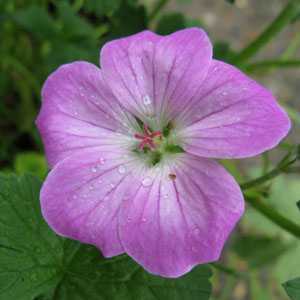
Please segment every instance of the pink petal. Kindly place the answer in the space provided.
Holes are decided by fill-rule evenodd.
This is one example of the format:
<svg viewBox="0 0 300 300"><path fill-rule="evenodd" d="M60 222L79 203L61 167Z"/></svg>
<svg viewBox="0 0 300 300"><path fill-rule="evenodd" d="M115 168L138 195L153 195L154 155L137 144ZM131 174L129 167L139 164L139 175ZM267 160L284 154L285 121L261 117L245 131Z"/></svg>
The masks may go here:
<svg viewBox="0 0 300 300"><path fill-rule="evenodd" d="M84 62L75 62L70 64L64 65L59 68L49 76L43 87L42 94L43 101L41 110L36 122L44 142L47 157L51 167L59 161L88 147L94 147L103 144L107 136L124 127L120 122L122 114L118 105L110 91L103 82L102 75L100 69L90 63Z"/></svg>
<svg viewBox="0 0 300 300"><path fill-rule="evenodd" d="M171 176L167 173L163 175L144 179L140 184L131 187L131 196L128 201L123 202L120 212L120 226L119 230L121 242L126 252L147 270L152 273L168 277L178 277L192 269L195 265L218 260L220 253L229 234L243 213L244 207L243 196L237 183L225 169L213 161L190 155L184 155L180 160L180 165L170 170Z"/></svg>
<svg viewBox="0 0 300 300"><path fill-rule="evenodd" d="M121 103L125 106L132 112L142 118L150 115L164 116L164 119L170 119L180 112L189 101L198 89L206 75L210 64L212 55L212 47L206 34L203 30L196 28L192 28L179 31L164 37L156 35L148 31L143 32L124 39L116 40L108 43L102 48L101 55L101 65L106 79L112 90Z"/></svg>
<svg viewBox="0 0 300 300"><path fill-rule="evenodd" d="M176 121L184 128L180 134L185 141L185 150L189 152L203 157L226 158L239 158L253 156L276 146L287 134L290 128L290 121L287 115L280 107L270 92L248 77L234 67L222 62L217 61L213 61L207 77L198 93L179 117Z"/></svg>
<svg viewBox="0 0 300 300"><path fill-rule="evenodd" d="M119 209L124 193L131 182L130 176L132 165L128 158L124 158L124 151L114 147L103 152L99 148L84 150L58 163L49 174L42 188L40 197L43 216L54 231L61 235L97 246L105 256L113 256L124 252L119 240L117 229L117 217Z"/></svg>

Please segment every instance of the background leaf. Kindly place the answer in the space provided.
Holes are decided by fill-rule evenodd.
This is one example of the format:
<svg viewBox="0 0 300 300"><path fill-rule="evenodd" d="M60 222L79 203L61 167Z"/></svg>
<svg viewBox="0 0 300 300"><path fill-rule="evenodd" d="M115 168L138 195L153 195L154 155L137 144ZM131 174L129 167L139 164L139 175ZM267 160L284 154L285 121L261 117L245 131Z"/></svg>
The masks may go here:
<svg viewBox="0 0 300 300"><path fill-rule="evenodd" d="M40 214L39 203L39 195L40 181L29 175L20 177L0 175L0 207L1 211L0 228L0 300L31 300L35 299L75 300L79 299L130 300L150 299L177 300L208 300L211 292L211 285L209 281L211 274L210 268L205 265L199 266L181 278L175 279L167 279L151 275L145 271L131 259L125 255L106 260L95 247L83 244L56 236L48 227Z"/></svg>
<svg viewBox="0 0 300 300"><path fill-rule="evenodd" d="M287 293L291 299L292 300L299 300L300 298L300 278L296 278L296 279L291 280L284 283L283 286Z"/></svg>

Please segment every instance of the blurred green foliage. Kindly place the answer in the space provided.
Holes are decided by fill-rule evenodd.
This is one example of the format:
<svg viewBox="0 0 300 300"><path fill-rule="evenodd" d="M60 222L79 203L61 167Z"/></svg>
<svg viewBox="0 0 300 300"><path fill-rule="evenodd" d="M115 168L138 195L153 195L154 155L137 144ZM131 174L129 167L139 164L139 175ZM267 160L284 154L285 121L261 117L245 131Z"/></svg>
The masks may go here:
<svg viewBox="0 0 300 300"><path fill-rule="evenodd" d="M47 167L40 139L34 123L40 106L42 85L48 75L60 65L76 60L85 60L98 64L100 48L106 41L135 33L149 28L161 34L168 34L176 30L193 26L206 27L200 19L191 19L181 12L159 11L168 1L153 1L154 5L149 5L148 1L124 0L3 0L0 3L0 131L0 170L14 172L20 175L29 172L44 180L47 173ZM281 287L281 283L300 276L300 242L257 211L249 207L236 235L233 238L224 259L224 266L216 268L214 279L215 299L221 300L244 299L262 300L287 299ZM279 178L260 187L255 192L265 197L266 203L300 226L299 202L300 188L299 177L285 174ZM16 183L1 176L1 184L11 191L15 190L19 192L10 200L15 201L32 201L31 196L37 201L40 183L29 177L23 177ZM214 46L214 58L232 62L237 57L237 53L227 41L215 41ZM245 70L264 69L264 76L276 68L300 65L299 61L287 61L285 56L280 62L274 60L250 65ZM248 178L251 172L242 172L238 163L225 161L224 166L241 182ZM292 299L299 299L299 279L285 284L285 288ZM61 243L57 248L62 259L65 246L44 226L41 231L56 243ZM300 125L299 111L283 103L294 123ZM40 241L33 241L41 244L31 250L34 259L40 259L40 255L34 251L40 248L46 253L47 246ZM264 155L263 167L254 173L265 173L271 161ZM8 284L15 278L0 274L0 284ZM292 43L287 52L291 56L299 43ZM15 261L16 255L6 260L12 264L22 263L22 259ZM30 195L30 189L26 189L26 182L32 182L34 195ZM196 283L192 281L183 286L179 284L177 288L183 290ZM96 252L92 249L86 257L95 260ZM59 280L61 275L57 273L58 267L55 260L55 280ZM253 43L251 47L251 56L258 50ZM80 268L76 265L70 265L72 271L77 272ZM182 4L190 4L191 0L176 0ZM88 261L88 267L97 275L92 263ZM163 286L167 283L158 279L154 283ZM282 150L290 149L292 145L282 144ZM149 278L144 274L142 284L146 285ZM192 288L185 292L197 297ZM22 294L22 288L19 288L13 296ZM207 284L208 272L204 280L208 291L210 286ZM47 252L43 257L48 260L52 259ZM33 212L28 210L28 218L32 219ZM176 288L176 282L168 292L172 297L172 288ZM149 288L147 299L153 299ZM79 250L78 254L82 260L85 256ZM101 279L95 290L101 289ZM0 220L0 224L3 228L7 225ZM35 274L28 272L26 279ZM37 295L38 290L33 289L33 295ZM67 251L78 246L74 244ZM69 290L68 281L64 287ZM226 0L233 4L238 1ZM259 49L265 44L259 43ZM39 214L38 221L42 222ZM166 289L158 288L161 292ZM13 243L19 241L11 239ZM22 239L22 235L17 236Z"/></svg>

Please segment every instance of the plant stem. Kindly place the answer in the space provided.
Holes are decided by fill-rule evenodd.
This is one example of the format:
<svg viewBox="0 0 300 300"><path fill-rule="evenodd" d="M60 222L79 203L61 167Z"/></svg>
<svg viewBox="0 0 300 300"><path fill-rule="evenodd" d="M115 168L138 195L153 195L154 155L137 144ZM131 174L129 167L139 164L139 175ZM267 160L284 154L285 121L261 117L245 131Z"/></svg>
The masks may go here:
<svg viewBox="0 0 300 300"><path fill-rule="evenodd" d="M169 1L170 0L157 0L157 1L154 5L152 12L149 13L148 19L149 21L153 21L157 16L160 11Z"/></svg>
<svg viewBox="0 0 300 300"><path fill-rule="evenodd" d="M286 60L293 56L296 52L300 45L300 31L299 31L297 32L296 32L295 36L291 42L289 44L287 48L281 56L281 58Z"/></svg>
<svg viewBox="0 0 300 300"><path fill-rule="evenodd" d="M299 12L300 4L300 0L290 0L280 13L270 25L252 42L247 46L233 59L233 63L237 65L241 65L250 58L252 57L264 46L277 34L293 19L294 19Z"/></svg>
<svg viewBox="0 0 300 300"><path fill-rule="evenodd" d="M290 159L290 152L289 154L285 156L282 160L275 168L264 175L261 176L257 178L244 183L240 185L241 189L244 190L249 189L258 185L260 185L274 178L280 174L281 173L286 171L288 167L292 164L298 159L298 155Z"/></svg>
<svg viewBox="0 0 300 300"><path fill-rule="evenodd" d="M254 208L266 217L275 224L289 232L291 234L298 238L300 238L300 226L282 215L278 212L271 206L263 202L260 198L256 197L253 197L245 196L245 200Z"/></svg>
<svg viewBox="0 0 300 300"><path fill-rule="evenodd" d="M250 72L250 73L254 72L258 70L267 70L273 68L295 68L300 67L300 60L296 60L267 60L259 62L257 62L247 65L244 67L243 68L246 72Z"/></svg>

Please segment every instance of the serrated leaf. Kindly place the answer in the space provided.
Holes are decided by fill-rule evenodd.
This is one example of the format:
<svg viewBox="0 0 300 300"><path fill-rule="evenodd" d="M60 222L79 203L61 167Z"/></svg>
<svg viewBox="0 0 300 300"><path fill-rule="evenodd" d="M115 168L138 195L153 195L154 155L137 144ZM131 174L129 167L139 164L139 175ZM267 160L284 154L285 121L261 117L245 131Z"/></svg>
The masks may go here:
<svg viewBox="0 0 300 300"><path fill-rule="evenodd" d="M95 247L83 244L56 236L48 227L42 218L39 207L39 194L40 182L32 176L27 175L20 178L13 176L8 177L0 175L0 207L1 211L0 218L0 300L77 300L81 299L98 300L130 300L149 299L208 300L211 292L211 285L209 281L211 274L210 268L206 265L198 267L183 277L176 279L165 279L147 273L129 257L125 255L109 259L104 259Z"/></svg>
<svg viewBox="0 0 300 300"><path fill-rule="evenodd" d="M0 300L7 300L13 299L24 300L30 300L42 293L46 292L54 286L60 280L59 269L59 265L63 255L60 239L51 231L43 220L40 214L39 203L39 196L40 182L31 176L26 176L19 178L12 176L6 177L0 174L0 283Z"/></svg>
<svg viewBox="0 0 300 300"><path fill-rule="evenodd" d="M300 278L296 278L296 279L291 280L284 283L283 286L286 292L292 300L300 300Z"/></svg>

